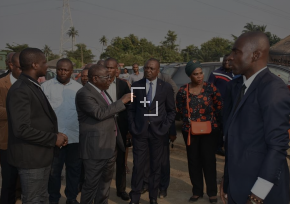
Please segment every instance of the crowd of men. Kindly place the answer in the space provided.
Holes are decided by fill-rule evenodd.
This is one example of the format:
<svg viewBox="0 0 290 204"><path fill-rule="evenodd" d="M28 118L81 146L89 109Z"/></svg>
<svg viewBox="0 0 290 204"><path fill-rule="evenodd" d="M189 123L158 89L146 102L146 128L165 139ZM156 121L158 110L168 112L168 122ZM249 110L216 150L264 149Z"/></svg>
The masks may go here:
<svg viewBox="0 0 290 204"><path fill-rule="evenodd" d="M47 70L46 59L42 51L36 48L26 48L20 52L8 53L7 58L8 72L1 76L0 83L0 151L2 180L1 197L1 204L15 204L17 196L17 180L21 184L22 204L38 204L43 203L58 204L60 199L61 175L64 164L66 168L66 185L65 194L68 204L77 204L77 194L81 191L81 204L108 204L110 187L116 163L116 194L123 200L130 200L130 204L139 204L141 194L149 190L150 204L157 204L157 199L166 197L170 179L169 142L176 140L175 117L175 98L178 88L169 76L161 73L159 60L152 58L144 63L144 73L139 72L139 64L133 64L133 74L129 75L127 70L121 75L117 60L112 57L94 64L88 64L82 71L79 83L71 78L73 71L73 63L67 58L60 59L56 66L56 77L41 84L37 80L45 75ZM290 93L283 81L269 72L267 65L269 49L269 39L261 32L250 32L240 36L234 44L231 54L225 56L222 67L212 73L209 79L220 91L224 102L223 126L217 153L226 155L225 169L220 191L222 202L242 204L246 203L289 204L289 171L286 159L289 139L288 135L290 108ZM132 139L133 151L133 168L130 193L126 193L126 150L128 139ZM224 143L225 153L221 151ZM130 88L134 90L132 94Z"/></svg>

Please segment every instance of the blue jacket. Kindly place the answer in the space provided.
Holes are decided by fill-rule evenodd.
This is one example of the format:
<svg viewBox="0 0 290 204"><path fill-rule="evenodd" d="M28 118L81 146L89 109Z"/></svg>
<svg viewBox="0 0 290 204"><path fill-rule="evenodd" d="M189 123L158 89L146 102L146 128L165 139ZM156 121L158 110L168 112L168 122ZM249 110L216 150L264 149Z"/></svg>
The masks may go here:
<svg viewBox="0 0 290 204"><path fill-rule="evenodd" d="M226 155L224 192L230 191L232 197L237 204L243 204L245 203L258 176L274 184L271 190L265 199L264 204L289 204L289 171L286 159L286 151L288 148L289 136L288 136L290 108L290 93L285 84L282 80L270 72L268 68L258 74L245 94L234 114L231 110L237 99L244 79L240 77L229 82L227 93L225 100L224 123L224 130L226 138Z"/></svg>

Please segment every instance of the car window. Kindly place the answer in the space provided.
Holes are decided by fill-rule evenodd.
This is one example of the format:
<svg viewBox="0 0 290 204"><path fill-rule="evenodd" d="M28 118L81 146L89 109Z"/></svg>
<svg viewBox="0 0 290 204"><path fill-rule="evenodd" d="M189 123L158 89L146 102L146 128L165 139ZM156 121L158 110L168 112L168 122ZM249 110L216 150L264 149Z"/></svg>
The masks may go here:
<svg viewBox="0 0 290 204"><path fill-rule="evenodd" d="M169 68L164 68L161 72L166 74L172 77L178 69L179 68L173 67L167 67Z"/></svg>

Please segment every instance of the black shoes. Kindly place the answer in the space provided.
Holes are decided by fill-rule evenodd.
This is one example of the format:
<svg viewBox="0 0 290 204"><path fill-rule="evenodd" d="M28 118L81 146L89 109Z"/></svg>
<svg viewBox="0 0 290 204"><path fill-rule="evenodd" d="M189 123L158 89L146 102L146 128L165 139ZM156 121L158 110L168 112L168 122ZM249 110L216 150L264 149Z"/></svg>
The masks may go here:
<svg viewBox="0 0 290 204"><path fill-rule="evenodd" d="M150 204L158 204L156 200L150 200Z"/></svg>
<svg viewBox="0 0 290 204"><path fill-rule="evenodd" d="M121 197L121 199L126 201L130 199L128 193L124 192L117 192L117 196L120 197Z"/></svg>
<svg viewBox="0 0 290 204"><path fill-rule="evenodd" d="M215 203L213 204L217 203L217 198L209 198L209 202L211 203Z"/></svg>
<svg viewBox="0 0 290 204"><path fill-rule="evenodd" d="M204 196L199 196L197 197L190 197L189 202L197 202L199 198L202 198Z"/></svg>
<svg viewBox="0 0 290 204"><path fill-rule="evenodd" d="M167 195L167 190L160 190L159 194L159 198L162 199L166 197Z"/></svg>
<svg viewBox="0 0 290 204"><path fill-rule="evenodd" d="M68 200L67 199L66 204L81 204L76 200Z"/></svg>

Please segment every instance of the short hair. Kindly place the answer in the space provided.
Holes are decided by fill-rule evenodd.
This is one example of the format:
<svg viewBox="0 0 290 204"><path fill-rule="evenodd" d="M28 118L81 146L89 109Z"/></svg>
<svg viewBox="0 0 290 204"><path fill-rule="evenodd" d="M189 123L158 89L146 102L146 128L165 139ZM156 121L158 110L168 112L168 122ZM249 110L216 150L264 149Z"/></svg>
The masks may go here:
<svg viewBox="0 0 290 204"><path fill-rule="evenodd" d="M97 74L95 73L97 73L102 70L105 69L103 70L107 70L107 68L103 65L93 64L95 65L92 65L89 69L88 74L88 78L91 79L93 79L91 78Z"/></svg>
<svg viewBox="0 0 290 204"><path fill-rule="evenodd" d="M15 64L18 60L19 62L19 58L20 52L16 52L15 55L14 53L11 59L12 64Z"/></svg>
<svg viewBox="0 0 290 204"><path fill-rule="evenodd" d="M99 60L97 63L97 65L104 65L105 60L104 62L104 60Z"/></svg>
<svg viewBox="0 0 290 204"><path fill-rule="evenodd" d="M139 68L139 64L135 63L131 65L133 66L132 67L135 65L137 65Z"/></svg>
<svg viewBox="0 0 290 204"><path fill-rule="evenodd" d="M225 54L223 58L227 57L231 54Z"/></svg>
<svg viewBox="0 0 290 204"><path fill-rule="evenodd" d="M126 68L123 69L128 71L128 69Z"/></svg>
<svg viewBox="0 0 290 204"><path fill-rule="evenodd" d="M67 63L71 64L72 70L73 68L73 64L71 60L67 58L61 58L63 59L59 59L56 64L56 67L58 67L60 63Z"/></svg>
<svg viewBox="0 0 290 204"><path fill-rule="evenodd" d="M22 50L19 56L19 60L20 64L22 70L26 70L31 69L33 63L37 63L39 62L41 57L44 57L44 54L40 49L36 48L24 48L26 49Z"/></svg>
<svg viewBox="0 0 290 204"><path fill-rule="evenodd" d="M158 59L154 58L151 58L147 60L145 64L145 65L150 61L154 61L158 63L159 69L160 67L160 61Z"/></svg>
<svg viewBox="0 0 290 204"><path fill-rule="evenodd" d="M12 59L12 58L15 53L16 52L11 52L6 55L6 60L5 61L7 62Z"/></svg>
<svg viewBox="0 0 290 204"><path fill-rule="evenodd" d="M116 62L117 66L118 65L118 61L114 58L108 57L110 58L108 58L103 62L107 63L108 61L112 61Z"/></svg>

